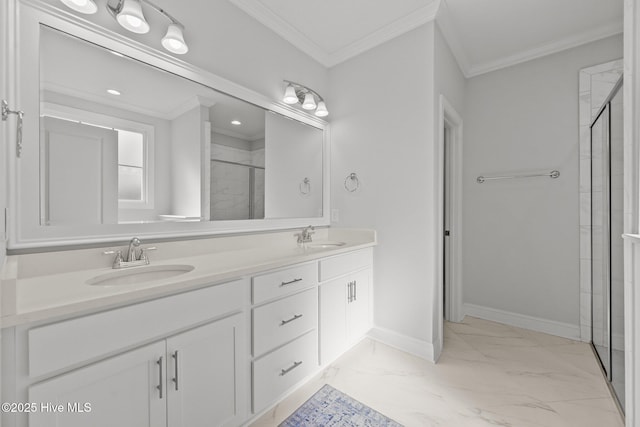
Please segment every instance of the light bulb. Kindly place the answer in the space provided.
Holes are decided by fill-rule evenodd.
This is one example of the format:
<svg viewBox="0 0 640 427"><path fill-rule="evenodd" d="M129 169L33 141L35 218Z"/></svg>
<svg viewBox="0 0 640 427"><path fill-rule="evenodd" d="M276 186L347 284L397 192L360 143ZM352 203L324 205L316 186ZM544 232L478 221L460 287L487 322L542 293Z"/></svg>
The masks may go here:
<svg viewBox="0 0 640 427"><path fill-rule="evenodd" d="M328 115L329 113L327 109L324 101L319 101L321 102L318 102L317 108L315 112L315 115L319 117L324 117Z"/></svg>
<svg viewBox="0 0 640 427"><path fill-rule="evenodd" d="M122 7L116 18L119 24L124 28L134 33L143 34L148 32L150 28L149 25L144 16L141 5L139 0L124 0Z"/></svg>
<svg viewBox="0 0 640 427"><path fill-rule="evenodd" d="M97 6L94 0L61 0L63 4L64 4L68 7L81 13L88 14L93 14L97 12Z"/></svg>
<svg viewBox="0 0 640 427"><path fill-rule="evenodd" d="M293 85L289 84L285 89L285 93L283 98L283 102L290 105L295 104L299 101Z"/></svg>
<svg viewBox="0 0 640 427"><path fill-rule="evenodd" d="M302 104L302 108L308 110L312 110L316 108L316 103L313 94L309 93L306 93Z"/></svg>
<svg viewBox="0 0 640 427"><path fill-rule="evenodd" d="M182 28L178 25L172 22L168 27L166 35L162 38L162 44L164 48L173 53L180 54L184 54L188 52L188 47L184 39Z"/></svg>

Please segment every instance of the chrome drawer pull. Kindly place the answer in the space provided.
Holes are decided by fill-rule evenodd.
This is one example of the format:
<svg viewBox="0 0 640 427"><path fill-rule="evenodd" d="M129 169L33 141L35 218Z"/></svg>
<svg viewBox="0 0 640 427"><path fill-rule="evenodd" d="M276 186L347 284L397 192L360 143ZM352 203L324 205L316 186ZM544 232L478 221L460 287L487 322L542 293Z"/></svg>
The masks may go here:
<svg viewBox="0 0 640 427"><path fill-rule="evenodd" d="M304 280L301 278L297 278L287 282L281 282L281 283L280 287L292 284Z"/></svg>
<svg viewBox="0 0 640 427"><path fill-rule="evenodd" d="M178 350L176 350L173 354L172 356L174 360L175 378L174 376L173 381L175 384L175 390L178 391L179 389L179 381L178 377L179 375L178 371L179 367L178 354Z"/></svg>
<svg viewBox="0 0 640 427"><path fill-rule="evenodd" d="M156 387L159 391L159 398L163 400L163 357L161 356L156 363L158 364L159 368L159 385Z"/></svg>
<svg viewBox="0 0 640 427"><path fill-rule="evenodd" d="M287 374L296 368L300 366L303 362L301 361L297 362L293 362L295 363L290 367L286 369L282 369L280 375L281 376L283 376Z"/></svg>
<svg viewBox="0 0 640 427"><path fill-rule="evenodd" d="M287 320L282 320L280 324L280 326L281 326L285 325L302 317L303 317L303 314L296 314L291 318Z"/></svg>

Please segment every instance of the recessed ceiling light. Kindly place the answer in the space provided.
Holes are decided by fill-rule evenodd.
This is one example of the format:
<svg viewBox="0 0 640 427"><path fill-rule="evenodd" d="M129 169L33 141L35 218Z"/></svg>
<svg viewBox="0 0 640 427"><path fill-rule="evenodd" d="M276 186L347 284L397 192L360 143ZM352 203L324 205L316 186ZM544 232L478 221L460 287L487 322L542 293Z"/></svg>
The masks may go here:
<svg viewBox="0 0 640 427"><path fill-rule="evenodd" d="M242 124L239 120L233 120L232 119L231 124L234 125L238 126Z"/></svg>
<svg viewBox="0 0 640 427"><path fill-rule="evenodd" d="M118 91L114 89L108 89L107 92L112 95L116 95L117 96L122 94Z"/></svg>

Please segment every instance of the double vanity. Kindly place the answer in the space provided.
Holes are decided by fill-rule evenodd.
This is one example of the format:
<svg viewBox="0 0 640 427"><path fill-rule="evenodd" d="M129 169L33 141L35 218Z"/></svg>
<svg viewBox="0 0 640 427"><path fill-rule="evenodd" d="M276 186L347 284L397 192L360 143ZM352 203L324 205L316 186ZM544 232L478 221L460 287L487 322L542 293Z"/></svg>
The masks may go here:
<svg viewBox="0 0 640 427"><path fill-rule="evenodd" d="M375 231L326 228L317 230L311 242L298 243L292 231L154 243L155 250L146 256L150 264L128 268L113 268L113 252L127 253L127 247L118 246L9 256L2 280L3 309L2 326L2 394L4 402L20 402L38 405L31 410L3 414L3 425L20 427L57 426L236 426L248 423L316 373L362 338L371 326L373 247L376 243ZM50 411L48 404L64 406L62 411Z"/></svg>

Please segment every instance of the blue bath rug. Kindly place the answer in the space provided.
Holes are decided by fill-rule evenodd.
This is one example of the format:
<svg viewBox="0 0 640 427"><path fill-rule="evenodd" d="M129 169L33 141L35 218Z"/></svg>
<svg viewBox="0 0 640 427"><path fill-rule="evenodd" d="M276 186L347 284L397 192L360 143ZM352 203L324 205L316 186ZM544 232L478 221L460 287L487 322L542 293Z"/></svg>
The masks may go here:
<svg viewBox="0 0 640 427"><path fill-rule="evenodd" d="M277 427L403 427L402 425L392 420L358 401L328 385L325 385Z"/></svg>

